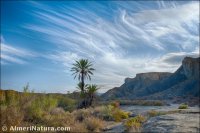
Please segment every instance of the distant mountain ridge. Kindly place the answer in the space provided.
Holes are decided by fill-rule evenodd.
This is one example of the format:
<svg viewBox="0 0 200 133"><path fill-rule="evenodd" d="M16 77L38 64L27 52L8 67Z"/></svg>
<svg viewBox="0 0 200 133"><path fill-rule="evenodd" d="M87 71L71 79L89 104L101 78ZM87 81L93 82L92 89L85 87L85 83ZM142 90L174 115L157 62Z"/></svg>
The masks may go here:
<svg viewBox="0 0 200 133"><path fill-rule="evenodd" d="M125 83L120 86L121 87L116 87L108 91L101 96L102 98L106 100L119 99L156 99L154 100L163 99L170 99L176 97L180 97L187 96L196 97L200 96L199 91L200 93L199 82L200 82L199 77L199 68L200 60L199 56L198 58L185 57L182 62L182 64L177 71L173 73L161 72L155 72L143 73L137 74L135 78L127 78L125 79Z"/></svg>

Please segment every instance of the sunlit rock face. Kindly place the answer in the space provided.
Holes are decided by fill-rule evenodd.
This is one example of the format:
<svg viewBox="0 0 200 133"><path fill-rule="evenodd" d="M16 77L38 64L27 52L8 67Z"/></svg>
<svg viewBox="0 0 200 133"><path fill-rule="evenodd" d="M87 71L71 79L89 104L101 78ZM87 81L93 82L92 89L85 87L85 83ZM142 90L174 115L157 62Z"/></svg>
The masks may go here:
<svg viewBox="0 0 200 133"><path fill-rule="evenodd" d="M189 78L195 76L195 77L199 77L199 62L200 58L194 58L186 57L182 62L183 69L184 73L188 79Z"/></svg>
<svg viewBox="0 0 200 133"><path fill-rule="evenodd" d="M199 68L200 58L195 58L185 57L182 62L182 64L175 73L160 72L156 72L142 73L137 74L135 78L127 78L125 79L125 83L120 86L121 87L116 87L108 91L104 94L102 96L103 99L168 99L176 97L181 97L185 96L198 97L199 95Z"/></svg>
<svg viewBox="0 0 200 133"><path fill-rule="evenodd" d="M110 90L101 96L106 99L111 99L120 98L124 99L129 98L127 99L137 98L137 97L146 95L148 92L148 90L146 90L147 87L152 85L158 81L166 78L170 76L171 74L172 73L160 72L152 72L148 73L143 73L137 74L135 78L127 78L125 79L125 83L119 87L116 87Z"/></svg>

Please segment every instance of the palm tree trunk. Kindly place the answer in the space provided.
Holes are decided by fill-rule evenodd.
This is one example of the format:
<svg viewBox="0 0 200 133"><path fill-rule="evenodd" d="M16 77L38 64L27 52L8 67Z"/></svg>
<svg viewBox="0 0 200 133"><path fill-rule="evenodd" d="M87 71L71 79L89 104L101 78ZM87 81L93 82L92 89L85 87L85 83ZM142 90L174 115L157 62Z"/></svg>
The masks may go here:
<svg viewBox="0 0 200 133"><path fill-rule="evenodd" d="M81 90L84 94L85 93L84 88L85 84L84 83L84 73L82 71L81 76L81 84L82 82ZM87 104L86 106L86 99L84 97L83 102L83 108L86 108Z"/></svg>
<svg viewBox="0 0 200 133"><path fill-rule="evenodd" d="M93 101L93 95L90 95L89 102L89 106L91 106Z"/></svg>
<svg viewBox="0 0 200 133"><path fill-rule="evenodd" d="M81 91L84 92L84 76L82 71L81 76L81 80L82 86L81 87Z"/></svg>

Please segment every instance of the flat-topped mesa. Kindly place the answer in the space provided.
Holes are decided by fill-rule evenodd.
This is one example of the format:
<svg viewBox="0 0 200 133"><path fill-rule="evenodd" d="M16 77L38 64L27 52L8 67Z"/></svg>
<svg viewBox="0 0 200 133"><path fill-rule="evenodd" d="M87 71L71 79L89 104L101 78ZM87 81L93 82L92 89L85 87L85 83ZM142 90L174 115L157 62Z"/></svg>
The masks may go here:
<svg viewBox="0 0 200 133"><path fill-rule="evenodd" d="M128 78L130 77L126 78L125 78L124 82L126 83L130 82L134 80L134 78Z"/></svg>
<svg viewBox="0 0 200 133"><path fill-rule="evenodd" d="M139 81L146 80L160 80L167 77L171 75L173 73L165 72L150 72L146 73L140 73L136 74L136 77L134 78L129 78L129 77L125 79L125 83L127 83L131 82L135 80L141 80Z"/></svg>
<svg viewBox="0 0 200 133"><path fill-rule="evenodd" d="M200 63L199 65L200 61L200 57L197 58L185 57L182 62L183 71L187 78L192 77L192 76L199 77L199 67Z"/></svg>
<svg viewBox="0 0 200 133"><path fill-rule="evenodd" d="M167 77L171 75L171 73L165 72L150 72L146 73L142 73L136 74L136 79L145 80L146 79L155 80L159 80Z"/></svg>

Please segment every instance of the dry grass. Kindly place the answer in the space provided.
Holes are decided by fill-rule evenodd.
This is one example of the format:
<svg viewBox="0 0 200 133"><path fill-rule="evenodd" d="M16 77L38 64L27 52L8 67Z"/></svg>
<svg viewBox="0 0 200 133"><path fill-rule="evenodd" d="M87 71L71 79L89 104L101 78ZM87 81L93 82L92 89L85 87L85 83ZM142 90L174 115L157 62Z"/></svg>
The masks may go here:
<svg viewBox="0 0 200 133"><path fill-rule="evenodd" d="M147 112L147 116L149 117L153 117L163 115L169 114L180 113L181 111L182 110L177 110L163 111L159 111L151 110Z"/></svg>
<svg viewBox="0 0 200 133"><path fill-rule="evenodd" d="M89 109L81 109L73 111L72 113L76 120L81 122L86 118L92 115L92 109L88 108Z"/></svg>
<svg viewBox="0 0 200 133"><path fill-rule="evenodd" d="M134 101L130 100L120 100L120 105L136 105L151 106L162 106L166 104L167 103L162 102L164 101L150 100L132 100Z"/></svg>
<svg viewBox="0 0 200 133"><path fill-rule="evenodd" d="M88 130L85 125L86 124L76 121L75 124L70 126L71 127L70 132L75 133L79 133L88 132Z"/></svg>
<svg viewBox="0 0 200 133"><path fill-rule="evenodd" d="M87 118L82 122L86 125L86 126L89 131L96 132L100 132L101 130L104 126L104 121L101 120L101 119L94 117L89 117Z"/></svg>
<svg viewBox="0 0 200 133"><path fill-rule="evenodd" d="M160 112L153 110L151 110L147 112L147 115L150 117L154 117L160 115Z"/></svg>
<svg viewBox="0 0 200 133"><path fill-rule="evenodd" d="M7 125L7 127L9 127L13 125L20 125L24 118L24 116L23 112L20 110L21 109L14 106L1 106L0 110L1 112L0 111L1 115L1 119L0 123L1 121L0 125L2 125L0 126Z"/></svg>

